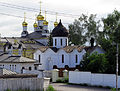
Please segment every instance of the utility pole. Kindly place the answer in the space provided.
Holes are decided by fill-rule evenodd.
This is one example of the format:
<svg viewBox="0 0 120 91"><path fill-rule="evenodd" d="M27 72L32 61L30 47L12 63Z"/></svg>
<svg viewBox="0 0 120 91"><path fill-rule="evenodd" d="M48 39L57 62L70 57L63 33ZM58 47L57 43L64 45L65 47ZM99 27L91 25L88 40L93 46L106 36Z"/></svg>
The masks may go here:
<svg viewBox="0 0 120 91"><path fill-rule="evenodd" d="M119 46L117 41L116 45L117 43L117 47L116 60L116 91L118 91L118 60L119 50Z"/></svg>

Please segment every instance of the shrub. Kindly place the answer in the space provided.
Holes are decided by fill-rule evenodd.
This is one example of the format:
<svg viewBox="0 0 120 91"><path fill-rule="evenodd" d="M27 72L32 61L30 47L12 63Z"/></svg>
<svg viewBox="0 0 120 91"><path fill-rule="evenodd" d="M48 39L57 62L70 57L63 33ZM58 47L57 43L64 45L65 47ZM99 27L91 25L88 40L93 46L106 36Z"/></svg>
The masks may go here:
<svg viewBox="0 0 120 91"><path fill-rule="evenodd" d="M8 91L12 91L9 89L5 90Z"/></svg>
<svg viewBox="0 0 120 91"><path fill-rule="evenodd" d="M66 78L64 78L63 81L64 83L68 83L69 79L68 77Z"/></svg>
<svg viewBox="0 0 120 91"><path fill-rule="evenodd" d="M116 91L116 88L112 88L111 91ZM120 89L117 90L120 91Z"/></svg>
<svg viewBox="0 0 120 91"><path fill-rule="evenodd" d="M55 90L52 85L49 85L46 91L55 91Z"/></svg>
<svg viewBox="0 0 120 91"><path fill-rule="evenodd" d="M61 79L57 79L56 82L58 83L62 83L65 82Z"/></svg>
<svg viewBox="0 0 120 91"><path fill-rule="evenodd" d="M59 79L55 81L58 83L68 83L69 78L62 78L64 79Z"/></svg>

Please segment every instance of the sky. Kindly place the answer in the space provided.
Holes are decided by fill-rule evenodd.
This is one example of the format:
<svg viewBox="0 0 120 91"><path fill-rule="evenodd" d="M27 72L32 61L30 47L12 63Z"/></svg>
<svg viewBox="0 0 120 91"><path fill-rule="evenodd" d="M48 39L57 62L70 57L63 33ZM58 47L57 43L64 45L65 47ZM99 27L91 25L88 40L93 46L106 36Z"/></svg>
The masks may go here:
<svg viewBox="0 0 120 91"><path fill-rule="evenodd" d="M52 30L54 27L54 22L56 19L55 11L56 13L57 11L58 15L57 20L61 19L63 24L66 28L68 28L68 24L70 24L74 22L74 20L79 18L79 17L82 13L85 14L89 15L90 14L97 14L97 18L99 19L100 18L105 17L110 13L112 13L115 9L119 11L120 11L120 0L41 0L42 2L42 15L45 16L44 10L45 11L46 9L47 13L47 20L49 23L49 30ZM29 33L34 31L33 24L35 21L35 17L36 13L37 15L39 14L40 4L40 0L0 0L0 32L2 37L13 37L20 36L22 31L22 23L24 19L22 18L17 17L9 16L8 15L12 15L17 16L24 17L24 12L26 12L26 16L27 18L26 20L28 24L28 31ZM26 7L30 7L27 9L23 8L21 9L17 9L19 8L18 6ZM36 10L30 10L30 8L34 9ZM7 15L5 15L6 13ZM30 19L31 18L33 19Z"/></svg>

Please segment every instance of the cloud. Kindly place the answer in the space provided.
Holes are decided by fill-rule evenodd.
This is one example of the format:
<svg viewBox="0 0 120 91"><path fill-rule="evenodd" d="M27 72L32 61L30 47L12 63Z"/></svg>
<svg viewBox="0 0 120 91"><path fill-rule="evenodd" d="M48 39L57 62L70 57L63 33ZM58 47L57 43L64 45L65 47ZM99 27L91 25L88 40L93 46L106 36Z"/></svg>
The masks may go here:
<svg viewBox="0 0 120 91"><path fill-rule="evenodd" d="M65 14L80 15L77 17L74 16L70 17L65 17L64 13L61 17L58 13L58 20L61 19L65 26L68 27L68 24L72 23L74 20L74 19L79 17L82 13L87 14L92 14L90 13L97 14L98 16L98 18L104 17L109 13L114 12L112 11L116 8L118 11L120 8L120 1L118 0L68 0L42 0L42 10L47 10L49 11L67 13ZM2 33L2 36L20 36L20 35L22 31L22 25L23 19L19 18L12 17L3 15L0 15L0 33ZM0 0L0 2L4 2L13 4L28 7L35 8L39 9L40 8L39 1L41 0ZM27 11L27 15L26 16L34 19L35 17L36 12L33 12L24 10L20 10L7 7L4 7L0 5L0 13L6 13L21 16L23 16L25 11L26 13ZM51 31L54 27L53 22L55 21L55 17L57 16L53 15L47 14L47 19L49 22L49 28ZM34 20L28 20L27 18L28 26L28 31L30 32L34 31L33 26ZM42 15L44 15L44 12L42 12ZM38 10L38 12L37 15L39 12Z"/></svg>

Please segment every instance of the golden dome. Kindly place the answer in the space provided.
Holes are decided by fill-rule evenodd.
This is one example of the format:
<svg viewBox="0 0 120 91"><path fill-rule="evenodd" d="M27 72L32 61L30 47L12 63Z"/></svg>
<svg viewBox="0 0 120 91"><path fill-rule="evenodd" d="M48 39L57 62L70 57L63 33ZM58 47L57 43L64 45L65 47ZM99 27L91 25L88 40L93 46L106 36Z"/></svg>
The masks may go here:
<svg viewBox="0 0 120 91"><path fill-rule="evenodd" d="M43 16L39 14L37 17L38 22L40 20L44 20L44 16Z"/></svg>
<svg viewBox="0 0 120 91"><path fill-rule="evenodd" d="M22 24L23 26L27 26L28 24L28 23L24 21Z"/></svg>
<svg viewBox="0 0 120 91"><path fill-rule="evenodd" d="M48 22L45 20L44 19L43 25L48 25Z"/></svg>
<svg viewBox="0 0 120 91"><path fill-rule="evenodd" d="M38 27L37 23L36 22L32 25L35 27Z"/></svg>
<svg viewBox="0 0 120 91"><path fill-rule="evenodd" d="M55 23L54 21L54 23L55 28L58 24L57 20Z"/></svg>

